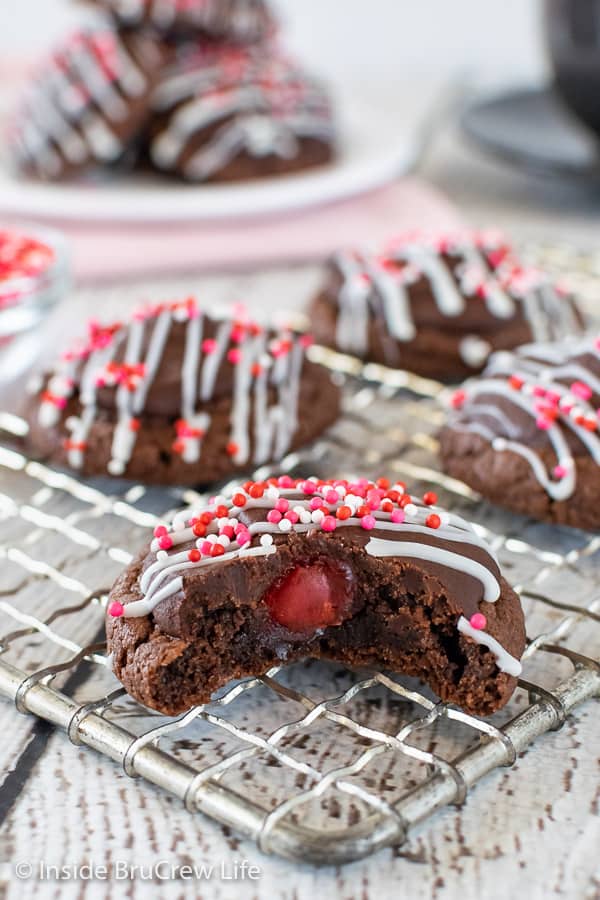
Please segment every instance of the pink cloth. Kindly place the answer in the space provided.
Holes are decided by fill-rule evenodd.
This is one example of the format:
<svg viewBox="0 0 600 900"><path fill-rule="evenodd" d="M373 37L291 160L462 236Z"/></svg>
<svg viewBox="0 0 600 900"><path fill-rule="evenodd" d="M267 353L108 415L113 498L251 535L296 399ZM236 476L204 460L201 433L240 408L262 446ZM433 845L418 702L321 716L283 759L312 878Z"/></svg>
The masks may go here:
<svg viewBox="0 0 600 900"><path fill-rule="evenodd" d="M460 216L446 198L421 180L410 177L368 194L325 206L274 217L228 222L136 225L115 223L93 224L53 221L53 225L62 229L72 243L75 276L78 282L110 280L263 266L322 260L341 247L378 243L405 229L420 228L454 228L461 224Z"/></svg>

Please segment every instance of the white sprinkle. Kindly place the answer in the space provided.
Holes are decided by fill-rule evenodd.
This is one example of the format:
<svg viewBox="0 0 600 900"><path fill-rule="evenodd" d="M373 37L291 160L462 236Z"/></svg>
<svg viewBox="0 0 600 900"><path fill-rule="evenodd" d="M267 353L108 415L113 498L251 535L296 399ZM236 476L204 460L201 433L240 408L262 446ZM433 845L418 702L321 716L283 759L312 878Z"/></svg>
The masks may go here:
<svg viewBox="0 0 600 900"><path fill-rule="evenodd" d="M268 534L265 534L261 536L260 540L260 544L264 547L268 547L272 545L273 543L273 539L272 535Z"/></svg>
<svg viewBox="0 0 600 900"><path fill-rule="evenodd" d="M278 527L280 531L286 533L291 531L292 527L292 523L287 519L283 519L278 523Z"/></svg>
<svg viewBox="0 0 600 900"><path fill-rule="evenodd" d="M404 510L405 514L410 516L415 515L418 513L418 508L415 504L411 503L408 503L404 508Z"/></svg>
<svg viewBox="0 0 600 900"><path fill-rule="evenodd" d="M122 475L125 471L125 464L121 460L115 459L109 461L107 468L109 473L109 474L117 476Z"/></svg>
<svg viewBox="0 0 600 900"><path fill-rule="evenodd" d="M271 485L266 490L265 494L268 498L276 500L280 498L280 492L275 486Z"/></svg>
<svg viewBox="0 0 600 900"><path fill-rule="evenodd" d="M230 539L227 535L219 535L217 539L217 543L221 544L224 548L227 548L231 542Z"/></svg>
<svg viewBox="0 0 600 900"><path fill-rule="evenodd" d="M311 519L315 524L320 524L322 521L325 515L322 510L319 509L312 512Z"/></svg>
<svg viewBox="0 0 600 900"><path fill-rule="evenodd" d="M493 449L497 452L501 452L506 449L507 443L504 438L496 438L492 443Z"/></svg>
<svg viewBox="0 0 600 900"><path fill-rule="evenodd" d="M168 559L168 554L167 552L163 550L159 550L156 555L157 560L162 561Z"/></svg>

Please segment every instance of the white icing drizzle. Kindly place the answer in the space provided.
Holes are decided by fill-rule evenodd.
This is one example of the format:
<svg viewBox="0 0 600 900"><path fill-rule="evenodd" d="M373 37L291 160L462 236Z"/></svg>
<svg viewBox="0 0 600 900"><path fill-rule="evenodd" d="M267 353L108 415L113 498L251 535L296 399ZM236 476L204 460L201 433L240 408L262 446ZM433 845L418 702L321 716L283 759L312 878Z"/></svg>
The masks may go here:
<svg viewBox="0 0 600 900"><path fill-rule="evenodd" d="M502 671L514 677L519 677L522 671L522 666L519 660L508 653L496 639L483 630L473 628L465 617L461 616L458 622L458 629L461 633L466 635L479 644L485 646L494 654L498 668Z"/></svg>
<svg viewBox="0 0 600 900"><path fill-rule="evenodd" d="M172 527L159 529L150 549L156 556L139 578L140 599L126 605L122 613L128 617L147 616L163 601L183 591L185 573L247 557L268 556L278 551L271 535L308 534L320 529L324 513L314 503L315 498L326 504L332 516L343 506L349 509L348 518L335 518L337 528L366 526L356 512L369 500L369 494L355 494L349 484L329 483L319 486L313 479L290 486L263 486L262 496L254 497L240 486L230 489L229 497L217 496L208 506L183 511L176 516ZM459 572L473 579L480 585L482 601L492 603L499 599L501 590L494 553L470 523L458 516L411 498L409 503L404 503L404 521L393 521L392 512L375 507L371 509L366 553L375 557L422 560ZM501 671L518 674L519 664L492 636L474 628L462 615L457 628L493 651ZM490 562L479 561L461 551L461 547L481 550ZM198 521L206 521L203 536L197 538L193 528ZM221 555L210 553L216 543L222 543ZM383 538L378 535L388 532L396 533L396 539ZM220 506L228 513L216 519L215 512ZM286 511L294 514L294 520L280 517ZM432 527L430 517L435 511L436 527ZM197 557L190 559L190 546ZM201 518L206 512L210 514L207 521ZM270 516L282 507L278 517ZM420 540L410 540L410 535L418 536ZM305 490L304 485L312 486L311 491Z"/></svg>
<svg viewBox="0 0 600 900"><path fill-rule="evenodd" d="M364 357L368 354L370 325L374 320L385 337L404 343L414 340L417 334L418 311L411 296L411 285L422 278L426 279L440 315L444 317L455 317L465 313L469 303L484 303L491 317L504 320L514 317L520 309L529 325L533 341L539 341L581 331L571 299L560 296L551 284L538 273L514 274L515 261L511 255L494 267L486 261L486 255L503 246L496 236L457 236L434 240L423 238L401 240L392 246L383 262L377 255L361 252L340 252L334 258L334 264L341 277L341 285L335 297L337 307L336 344L342 351ZM459 353L465 364L474 369L481 368L491 353L491 345L479 335L466 335L460 342ZM444 252L456 259L451 270L444 257ZM392 361L388 348L386 352L392 362L398 363L398 351Z"/></svg>
<svg viewBox="0 0 600 900"><path fill-rule="evenodd" d="M514 353L503 353L492 356L483 377L464 386L465 400L459 411L450 418L450 426L458 430L474 432L489 440L497 452L511 451L526 459L538 481L554 501L565 501L574 494L577 481L577 468L567 436L572 431L596 464L600 466L600 420L597 407L600 400L600 352L598 339L568 340L551 345L537 344L526 345ZM557 469L549 473L539 451L518 438L523 428L512 419L506 408L515 408L537 423L542 441L554 451ZM503 408L494 405L493 397L498 398Z"/></svg>
<svg viewBox="0 0 600 900"><path fill-rule="evenodd" d="M104 387L115 387L116 418L108 471L117 477L125 474L135 446L149 392L160 370L174 322L185 327L184 348L180 371L181 395L179 408L174 403L171 415L182 415L176 426L174 448L186 463L193 464L200 460L203 439L211 425L211 415L201 407L210 404L218 386L218 375L227 358L233 369L230 443L234 462L242 465L252 457L257 464L283 457L290 447L298 426L299 389L305 356L304 338L289 331L269 334L252 322L214 321L214 337L204 340L207 319L201 316L193 300L169 305L136 316L128 326L117 325L110 335L100 329L83 351L65 357L42 391L38 420L44 428L59 425L65 407L77 388L77 372L81 369L79 389L80 414L70 416L65 423L70 435L67 447L69 465L75 468L83 467L87 439L98 415L98 389ZM126 340L121 364L115 362L116 352ZM269 391L275 391L275 403L269 407Z"/></svg>
<svg viewBox="0 0 600 900"><path fill-rule="evenodd" d="M129 26L139 25L144 21L148 21L161 30L168 31L175 25L180 24L183 29L196 28L214 37L225 37L236 40L256 40L263 34L268 24L267 14L262 0L202 0L193 4L182 4L172 0L98 0L102 5L110 9L119 19L122 24Z"/></svg>
<svg viewBox="0 0 600 900"><path fill-rule="evenodd" d="M419 543L400 542L401 553L399 553L399 542L375 538L371 538L366 548L366 552L373 556L380 557L396 557L421 559L461 571L476 578L483 584L483 599L487 602L496 602L500 595L500 586L498 580L488 568L475 561L456 553Z"/></svg>
<svg viewBox="0 0 600 900"><path fill-rule="evenodd" d="M328 100L321 86L283 58L272 56L266 59L255 51L241 58L234 78L227 71L227 52L208 61L200 59L200 69L166 79L156 93L154 100L155 108L167 117L167 123L151 144L151 154L156 165L167 170L180 167L185 177L195 181L207 180L218 173L242 153L258 158L272 155L285 159L292 159L300 153L303 139L310 138L331 144L334 137L333 121ZM214 130L181 167L181 159L191 140L209 127Z"/></svg>
<svg viewBox="0 0 600 900"><path fill-rule="evenodd" d="M40 69L27 89L15 122L14 146L19 164L44 177L59 177L67 167L82 165L87 161L111 163L121 156L125 148L119 133L128 117L129 102L150 89L148 77L115 31L88 29L75 33ZM134 38L131 44L140 62L149 63L153 53L148 43Z"/></svg>

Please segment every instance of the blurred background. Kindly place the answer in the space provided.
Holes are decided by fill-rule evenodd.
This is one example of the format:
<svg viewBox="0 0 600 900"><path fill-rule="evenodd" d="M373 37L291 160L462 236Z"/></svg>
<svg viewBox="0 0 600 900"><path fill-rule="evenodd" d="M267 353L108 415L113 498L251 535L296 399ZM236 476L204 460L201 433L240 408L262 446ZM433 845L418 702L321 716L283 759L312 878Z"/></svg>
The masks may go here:
<svg viewBox="0 0 600 900"><path fill-rule="evenodd" d="M536 77L544 66L544 54L538 32L539 3L534 0L506 0L492 13L489 5L475 0L456 0L452 3L400 3L393 0L328 0L275 0L274 4L289 30L287 40L300 51L307 60L327 74L342 72L361 77L387 77L395 80L402 74L439 70L448 72L466 65L482 72ZM63 33L66 26L84 15L82 8L66 0L1 0L0 53L25 53L42 48Z"/></svg>

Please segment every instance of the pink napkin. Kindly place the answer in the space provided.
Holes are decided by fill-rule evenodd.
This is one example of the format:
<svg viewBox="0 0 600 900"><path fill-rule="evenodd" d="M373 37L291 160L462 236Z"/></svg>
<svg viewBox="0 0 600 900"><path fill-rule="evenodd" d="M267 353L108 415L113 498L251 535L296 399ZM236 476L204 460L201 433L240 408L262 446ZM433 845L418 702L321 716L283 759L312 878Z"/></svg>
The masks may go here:
<svg viewBox="0 0 600 900"><path fill-rule="evenodd" d="M113 223L103 225L65 222L53 222L66 233L72 244L75 275L78 282L122 279L235 268L248 268L308 261L318 262L340 247L378 243L405 229L420 228L453 228L461 224L460 216L446 198L421 180L411 177L365 195L329 205L275 217L230 222L134 225Z"/></svg>

